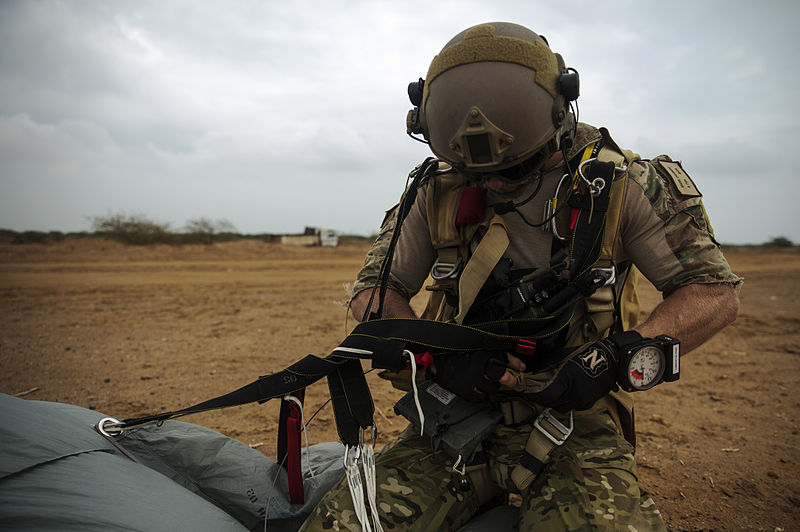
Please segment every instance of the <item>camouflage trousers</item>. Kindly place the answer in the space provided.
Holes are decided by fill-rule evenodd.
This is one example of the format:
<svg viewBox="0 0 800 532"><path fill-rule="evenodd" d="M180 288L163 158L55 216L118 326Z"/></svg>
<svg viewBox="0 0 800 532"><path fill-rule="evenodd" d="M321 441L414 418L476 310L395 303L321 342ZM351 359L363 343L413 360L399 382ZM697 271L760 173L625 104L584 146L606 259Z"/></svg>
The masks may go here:
<svg viewBox="0 0 800 532"><path fill-rule="evenodd" d="M575 415L573 433L562 446L554 448L544 469L522 494L518 530L559 531L623 530L627 531L666 530L664 523L650 496L638 488L633 447L617 433L615 424L607 413ZM443 452L432 452L429 439L418 435L417 429L410 426L377 456L377 503L383 530L456 530L472 518L490 497L479 478L487 473L496 494L517 490L510 481L510 471L517 463L533 426L529 424L515 427L500 425L483 444L488 467L468 473L469 481L453 469L453 460ZM361 530L346 483L343 479L326 495L300 530Z"/></svg>

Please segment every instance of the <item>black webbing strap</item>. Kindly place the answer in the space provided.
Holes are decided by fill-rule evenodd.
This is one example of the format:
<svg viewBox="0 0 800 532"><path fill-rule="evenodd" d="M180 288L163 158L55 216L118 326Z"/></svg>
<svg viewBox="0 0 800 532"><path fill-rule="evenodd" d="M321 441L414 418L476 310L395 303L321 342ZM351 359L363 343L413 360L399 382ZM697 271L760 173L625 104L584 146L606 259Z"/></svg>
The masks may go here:
<svg viewBox="0 0 800 532"><path fill-rule="evenodd" d="M340 439L345 445L354 446L358 444L360 429L365 429L373 424L374 404L359 360L351 360L329 375L327 379L333 406L337 429Z"/></svg>
<svg viewBox="0 0 800 532"><path fill-rule="evenodd" d="M325 358L309 355L277 373L261 376L258 380L229 393L183 409L139 418L129 418L121 421L120 429L180 417L191 414L255 402L265 402L306 388L324 377L334 375L329 380L330 391L342 399L337 420L347 424L350 420L363 429L367 426L374 406L358 359L371 359L375 350L381 348L397 350L397 342L413 352L432 351L439 353L460 353L485 350L513 351L521 336L489 332L478 327L489 329L497 324L480 324L471 326L417 319L390 319L361 322L344 341ZM539 339L563 328L569 322L569 316L560 315L536 320L516 320L511 323L523 325L519 328L528 331L524 338ZM343 429L345 433L352 433L352 427Z"/></svg>
<svg viewBox="0 0 800 532"><path fill-rule="evenodd" d="M570 206L579 210L575 226L572 231L572 239L570 245L570 279L579 279L588 272L596 262L602 247L606 216L614 173L615 165L610 162L593 161L591 164L589 180L593 181L598 178L603 179L605 184L597 196L593 196L589 193L579 194L573 194L568 201Z"/></svg>
<svg viewBox="0 0 800 532"><path fill-rule="evenodd" d="M376 339L385 339L403 342L408 345L411 351L416 352L418 348L444 352L468 352L482 350L497 350L512 349L520 337L487 331L492 324L463 325L419 319L387 318L359 323L341 345L345 347L366 348L373 345ZM546 319L541 323L547 323Z"/></svg>
<svg viewBox="0 0 800 532"><path fill-rule="evenodd" d="M542 470L545 464L540 460L531 454L526 451L524 451L520 457L519 462L523 467L529 471L535 476Z"/></svg>
<svg viewBox="0 0 800 532"><path fill-rule="evenodd" d="M273 374L260 377L255 381L231 392L183 409L144 417L123 419L120 423L120 428L126 428L151 422L158 422L197 413L256 402L265 402L271 399L284 396L305 388L333 372L340 366L357 356L353 355L344 356L332 355L322 358L313 355L309 355L285 369ZM367 355L359 358L368 358Z"/></svg>

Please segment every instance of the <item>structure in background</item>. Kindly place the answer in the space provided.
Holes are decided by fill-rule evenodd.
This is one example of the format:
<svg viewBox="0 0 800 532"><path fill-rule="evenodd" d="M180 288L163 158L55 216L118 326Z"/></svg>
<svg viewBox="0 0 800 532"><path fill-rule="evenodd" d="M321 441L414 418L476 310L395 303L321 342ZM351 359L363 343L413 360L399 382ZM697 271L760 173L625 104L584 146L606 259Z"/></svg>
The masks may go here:
<svg viewBox="0 0 800 532"><path fill-rule="evenodd" d="M334 247L338 246L338 235L335 230L329 228L319 227L306 227L304 233L298 234L269 235L267 242L275 242L285 244L311 246Z"/></svg>

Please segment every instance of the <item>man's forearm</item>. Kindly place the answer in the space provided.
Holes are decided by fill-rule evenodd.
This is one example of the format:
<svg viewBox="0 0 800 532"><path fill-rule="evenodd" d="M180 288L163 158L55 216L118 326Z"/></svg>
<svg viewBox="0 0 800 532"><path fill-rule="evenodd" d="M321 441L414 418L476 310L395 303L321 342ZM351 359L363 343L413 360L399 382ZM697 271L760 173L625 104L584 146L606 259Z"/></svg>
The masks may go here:
<svg viewBox="0 0 800 532"><path fill-rule="evenodd" d="M415 319L417 317L411 308L407 299L399 293L391 289L387 289L382 313L384 318L408 318ZM350 301L350 308L353 315L359 322L363 318L371 296L372 290L368 289L360 292ZM376 312L379 305L379 288L375 293L372 303L371 311Z"/></svg>
<svg viewBox="0 0 800 532"><path fill-rule="evenodd" d="M634 328L644 337L654 337L660 334L667 334L680 340L682 354L688 353L709 339L715 334L735 320L738 314L738 295L734 286L730 284L696 284L679 288L658 305L643 323Z"/></svg>

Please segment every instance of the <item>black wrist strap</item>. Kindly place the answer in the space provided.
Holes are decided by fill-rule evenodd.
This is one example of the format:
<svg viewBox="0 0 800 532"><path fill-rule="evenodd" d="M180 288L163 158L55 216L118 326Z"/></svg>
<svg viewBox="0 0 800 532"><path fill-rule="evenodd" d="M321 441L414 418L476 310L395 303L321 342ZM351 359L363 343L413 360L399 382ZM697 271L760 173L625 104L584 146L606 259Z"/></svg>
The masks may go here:
<svg viewBox="0 0 800 532"><path fill-rule="evenodd" d="M642 341L643 339L640 333L634 330L629 330L609 336L610 339L618 349L623 350L630 346Z"/></svg>

